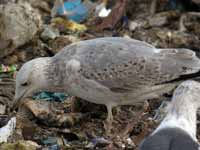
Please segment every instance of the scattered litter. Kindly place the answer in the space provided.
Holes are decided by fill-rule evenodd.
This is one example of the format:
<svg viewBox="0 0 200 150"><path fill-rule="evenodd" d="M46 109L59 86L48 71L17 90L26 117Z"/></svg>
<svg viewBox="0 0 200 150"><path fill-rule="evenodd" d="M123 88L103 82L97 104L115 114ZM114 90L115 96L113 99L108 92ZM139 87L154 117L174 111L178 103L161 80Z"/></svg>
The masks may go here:
<svg viewBox="0 0 200 150"><path fill-rule="evenodd" d="M42 143L44 145L49 145L47 146L52 145L58 144L57 143L57 138L55 137L48 137L48 138L43 140Z"/></svg>
<svg viewBox="0 0 200 150"><path fill-rule="evenodd" d="M108 16L110 14L111 10L112 9L106 9L106 4L107 3L103 2L102 3L96 6L95 13L96 16L101 17L103 18Z"/></svg>
<svg viewBox="0 0 200 150"><path fill-rule="evenodd" d="M54 28L55 27L59 29L59 31L64 32L70 31L75 32L83 32L87 30L87 27L85 25L76 23L76 22L64 19L60 17L56 17L58 18L54 18L51 20L51 24Z"/></svg>
<svg viewBox="0 0 200 150"><path fill-rule="evenodd" d="M23 106L25 107L27 111L31 112L37 120L38 120L43 124L54 127L70 127L78 123L82 118L82 114L74 113L76 114L70 113L65 113L64 110L64 105L62 109L57 109L55 106L57 102L52 101L52 102L41 100L33 100L27 99ZM54 102L54 105L51 104Z"/></svg>
<svg viewBox="0 0 200 150"><path fill-rule="evenodd" d="M110 14L111 10L112 9L108 9L104 8L99 12L98 16L103 18L108 16Z"/></svg>
<svg viewBox="0 0 200 150"><path fill-rule="evenodd" d="M49 150L60 150L61 149L59 145L56 144L56 145L49 146L48 149Z"/></svg>
<svg viewBox="0 0 200 150"><path fill-rule="evenodd" d="M129 1L125 0L119 0L112 9L112 10L108 16L104 18L103 19L102 24L101 22L98 26L97 24L96 30L100 31L106 29L113 29L115 26L125 14L127 3Z"/></svg>
<svg viewBox="0 0 200 150"><path fill-rule="evenodd" d="M3 142L7 142L9 136L11 136L16 126L16 117L14 117L10 119L6 125L0 128L0 143Z"/></svg>
<svg viewBox="0 0 200 150"><path fill-rule="evenodd" d="M170 6L170 12L166 8L166 4L176 0L163 0L159 1L157 9L152 16L149 9L151 9L150 1L144 0L139 1L127 0L47 0L43 1L39 0L0 0L0 31L0 139L9 143L0 143L0 150L33 150L37 149L44 150L83 149L137 149L138 144L143 140L146 135L153 131L165 114L165 110L159 107L163 99L153 100L149 100L149 105L143 112L144 105L140 106L123 106L118 109L113 111L114 117L112 133L110 136L106 136L103 121L106 117L106 110L104 106L93 104L77 98L73 98L63 93L41 92L31 98L27 98L23 105L16 112L11 110L15 91L15 80L13 77L22 64L36 57L50 57L54 55L61 49L71 43L100 37L115 36L138 39L152 44L156 47L164 48L175 47L183 47L195 50L200 57L199 47L200 43L199 37L200 33L199 23L200 21L200 14L188 5L184 5L189 1L200 6L200 0L191 0L183 1L177 0L175 4ZM15 122L8 128L12 121L11 116L16 115L16 128L13 133ZM141 119L133 119L139 117L138 113L142 115ZM178 30L182 25L185 30ZM1 130L9 131L7 134ZM193 12L187 12L189 8ZM87 132L91 135L87 137ZM199 133L197 135L199 141ZM1 138L2 134L4 138ZM23 139L23 141L18 140Z"/></svg>
<svg viewBox="0 0 200 150"><path fill-rule="evenodd" d="M17 65L8 65L0 64L0 82L5 78L7 78L7 80L11 80L10 81L12 80L8 78L14 78L15 78L17 70Z"/></svg>
<svg viewBox="0 0 200 150"><path fill-rule="evenodd" d="M133 147L137 147L136 146L132 140L131 138L127 138L126 141L127 139L127 144Z"/></svg>
<svg viewBox="0 0 200 150"><path fill-rule="evenodd" d="M56 15L60 16L64 16L68 19L79 23L86 19L88 15L88 11L87 7L84 4L83 5L81 0L70 0L62 2L64 1L62 0L56 0L54 6L52 10L52 17L55 17Z"/></svg>
<svg viewBox="0 0 200 150"><path fill-rule="evenodd" d="M17 69L17 65L11 65L9 66L1 64L0 67L0 73L2 73L15 72Z"/></svg>
<svg viewBox="0 0 200 150"><path fill-rule="evenodd" d="M139 25L138 23L134 21L130 21L129 26L129 30L131 31L135 31L136 29Z"/></svg>
<svg viewBox="0 0 200 150"><path fill-rule="evenodd" d="M97 138L92 139L92 143L94 146L95 147L105 147L105 146L110 144L112 142L102 137L99 137Z"/></svg>
<svg viewBox="0 0 200 150"><path fill-rule="evenodd" d="M59 29L56 29L50 26L45 26L44 30L41 35L41 38L46 41L47 40L51 40L55 39L55 38L60 36L60 34L58 30Z"/></svg>
<svg viewBox="0 0 200 150"><path fill-rule="evenodd" d="M63 101L67 98L68 95L64 93L60 93L50 92L39 92L41 93L37 93L37 94L33 96L33 99L41 100L54 101L62 102Z"/></svg>

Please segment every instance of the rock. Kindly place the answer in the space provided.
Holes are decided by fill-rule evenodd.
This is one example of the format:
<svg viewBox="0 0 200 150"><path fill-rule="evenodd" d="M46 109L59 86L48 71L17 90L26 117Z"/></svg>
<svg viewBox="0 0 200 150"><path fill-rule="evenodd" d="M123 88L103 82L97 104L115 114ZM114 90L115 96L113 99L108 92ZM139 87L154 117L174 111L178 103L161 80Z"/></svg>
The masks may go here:
<svg viewBox="0 0 200 150"><path fill-rule="evenodd" d="M36 13L32 7L27 3L22 3L18 4L14 3L9 3L4 5L0 5L0 23L1 21L0 30L0 57L3 57L14 51L14 49L18 47L23 45L32 39L33 37L37 32L41 26L41 18L40 14Z"/></svg>
<svg viewBox="0 0 200 150"><path fill-rule="evenodd" d="M4 115L6 111L6 106L1 104L0 105L0 115Z"/></svg>
<svg viewBox="0 0 200 150"><path fill-rule="evenodd" d="M46 26L45 25L44 30L41 35L41 37L44 41L51 40L55 39L55 38L60 36L59 30L50 26Z"/></svg>
<svg viewBox="0 0 200 150"><path fill-rule="evenodd" d="M37 12L39 13L43 16L49 15L49 14L51 11L51 9L48 1L46 0L41 0L43 1L39 0L18 0L18 3L28 3L33 7L35 11L39 11Z"/></svg>
<svg viewBox="0 0 200 150"><path fill-rule="evenodd" d="M159 27L172 23L170 22L174 22L171 20L179 17L179 14L177 12L173 11L167 11L169 12L165 12L159 13L149 18L148 17L148 22L149 26L154 27Z"/></svg>

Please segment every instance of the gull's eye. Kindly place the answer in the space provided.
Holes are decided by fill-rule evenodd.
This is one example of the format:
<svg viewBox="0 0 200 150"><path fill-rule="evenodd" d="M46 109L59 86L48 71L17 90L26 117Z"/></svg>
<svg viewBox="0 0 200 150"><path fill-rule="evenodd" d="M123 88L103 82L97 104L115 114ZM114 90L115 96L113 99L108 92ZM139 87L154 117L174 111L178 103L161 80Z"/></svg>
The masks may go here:
<svg viewBox="0 0 200 150"><path fill-rule="evenodd" d="M25 82L20 85L22 86L27 86L28 84L29 83Z"/></svg>

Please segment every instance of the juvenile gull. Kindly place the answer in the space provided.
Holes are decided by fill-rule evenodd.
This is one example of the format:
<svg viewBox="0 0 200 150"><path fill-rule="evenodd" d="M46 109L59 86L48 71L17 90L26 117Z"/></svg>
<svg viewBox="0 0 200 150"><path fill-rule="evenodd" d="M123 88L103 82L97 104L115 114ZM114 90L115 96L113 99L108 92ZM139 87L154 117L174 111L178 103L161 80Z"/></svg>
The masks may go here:
<svg viewBox="0 0 200 150"><path fill-rule="evenodd" d="M197 150L199 149L199 145L196 136L196 127L197 129L196 121L197 123L196 112L197 110L200 106L200 83L195 81L186 81L182 83L181 83L175 91L173 95L172 101L167 114L163 121L161 123L155 131L148 137L143 141L140 147L140 150Z"/></svg>
<svg viewBox="0 0 200 150"><path fill-rule="evenodd" d="M65 92L97 104L104 104L107 108L108 111L107 122L111 124L113 118L112 113L112 108L119 105L133 105L144 100L157 97L171 90L175 87L174 83L170 83L168 82L178 78L182 75L191 74L198 72L200 68L200 60L198 59L193 51L186 49L158 49L147 43L140 41L126 38L116 37L106 37L74 43L64 48L58 53L52 57L36 58L24 64L17 74L16 79L15 101L14 105L19 104L19 100L31 95L33 93L42 90Z"/></svg>

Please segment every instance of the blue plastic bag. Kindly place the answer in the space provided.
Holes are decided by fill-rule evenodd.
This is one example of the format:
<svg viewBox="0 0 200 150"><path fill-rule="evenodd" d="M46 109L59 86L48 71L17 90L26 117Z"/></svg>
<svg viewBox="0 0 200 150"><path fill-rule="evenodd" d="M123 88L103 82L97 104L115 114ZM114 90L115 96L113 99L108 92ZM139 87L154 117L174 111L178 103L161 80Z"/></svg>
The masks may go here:
<svg viewBox="0 0 200 150"><path fill-rule="evenodd" d="M79 23L80 22L86 19L88 15L88 11L87 7L83 4L82 4L81 0L67 0L69 1L62 2L62 5L60 4L56 6L53 7L57 7L56 10L57 10L57 14L62 16L66 16L66 18L74 21Z"/></svg>

